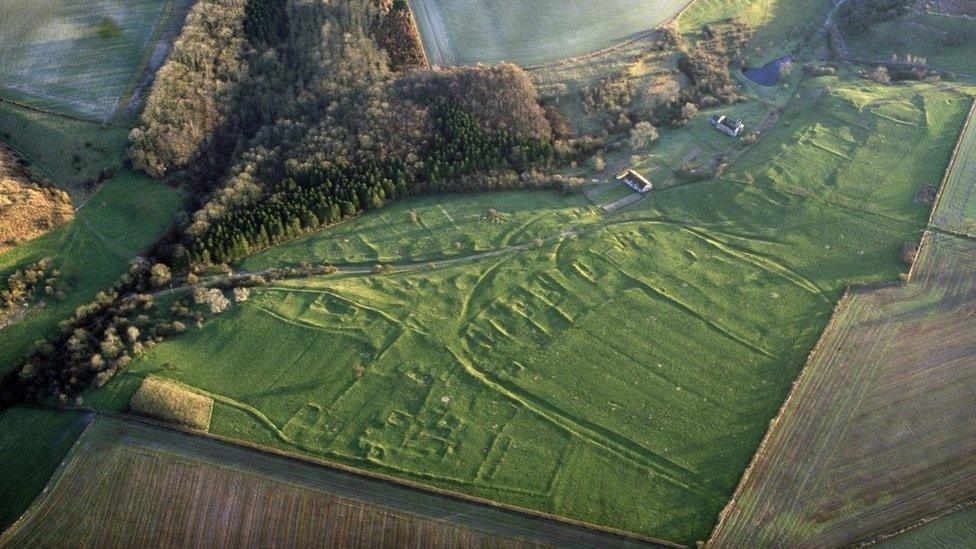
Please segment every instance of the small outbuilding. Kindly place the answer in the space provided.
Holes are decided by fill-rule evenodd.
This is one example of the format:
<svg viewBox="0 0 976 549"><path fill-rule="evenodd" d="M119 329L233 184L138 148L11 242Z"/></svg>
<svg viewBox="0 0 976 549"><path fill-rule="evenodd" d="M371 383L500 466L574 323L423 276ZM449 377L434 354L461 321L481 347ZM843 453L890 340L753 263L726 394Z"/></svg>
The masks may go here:
<svg viewBox="0 0 976 549"><path fill-rule="evenodd" d="M717 115L710 118L710 123L720 131L732 137L738 137L745 129L745 125L740 119L727 116L728 115Z"/></svg>
<svg viewBox="0 0 976 549"><path fill-rule="evenodd" d="M616 179L617 179L625 183L637 192L642 194L651 191L653 187L652 183L645 177L632 169L628 169L617 175Z"/></svg>

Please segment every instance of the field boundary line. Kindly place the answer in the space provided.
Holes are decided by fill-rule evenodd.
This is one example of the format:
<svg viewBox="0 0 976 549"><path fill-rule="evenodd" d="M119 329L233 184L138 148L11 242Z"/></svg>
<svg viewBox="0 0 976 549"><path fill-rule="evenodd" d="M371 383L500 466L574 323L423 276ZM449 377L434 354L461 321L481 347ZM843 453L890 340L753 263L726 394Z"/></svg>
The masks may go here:
<svg viewBox="0 0 976 549"><path fill-rule="evenodd" d="M944 190L955 167L958 159L958 154L966 138L967 133L973 122L974 114L976 114L976 98L973 98L969 113L959 135L945 171L930 214L927 226L933 226L935 218L942 201Z"/></svg>
<svg viewBox="0 0 976 549"><path fill-rule="evenodd" d="M731 498L719 515L719 519L706 542L704 547L715 547L714 542L715 536L725 524L731 511L736 504L753 472L763 456L768 452L775 429L784 417L787 410L792 404L795 399L802 381L811 374L811 365L824 346L827 339L833 335L832 330L840 316L854 297L860 287L848 286L835 306L829 320L816 344L810 352L800 374L793 382L788 395L769 425L763 439L740 480Z"/></svg>
<svg viewBox="0 0 976 549"><path fill-rule="evenodd" d="M151 36L143 47L136 70L128 83L116 100L115 105L110 113L105 117L105 121L115 120L128 104L134 93L141 83L145 72L149 67L154 53L159 43L164 37L165 31L176 15L176 0L167 0Z"/></svg>
<svg viewBox="0 0 976 549"><path fill-rule="evenodd" d="M872 546L889 539L894 538L900 535L911 531L976 505L976 499L972 499L951 506L935 514L927 516L897 530L875 536L875 537L863 540L856 545L859 547L865 547Z"/></svg>
<svg viewBox="0 0 976 549"><path fill-rule="evenodd" d="M537 64L522 67L527 71L539 70L552 67L557 67L601 56L628 46L652 36L662 28L672 22L677 22L678 18L688 10L698 0L688 0L685 5L678 13L655 26L647 30L639 32L624 40L607 46L603 48L576 56L561 59L548 63Z"/></svg>
<svg viewBox="0 0 976 549"><path fill-rule="evenodd" d="M21 101L0 96L0 103L7 103L16 107L47 115L53 116L79 122L101 126L111 126L121 128L127 128L127 126L122 125L109 121L102 121L94 119L43 108L25 103Z"/></svg>
<svg viewBox="0 0 976 549"><path fill-rule="evenodd" d="M211 433L187 429L149 418L113 411L99 410L86 406L75 406L67 409L100 415L124 422L139 423L193 437L201 437L225 444L244 448L270 456L282 458L302 464L319 466L412 489L422 493L430 493L465 502L472 503L551 521L584 529L597 533L612 535L632 541L642 542L670 548L683 549L687 547L670 541L653 538L639 534L540 511L536 511L515 505L499 502L405 479L379 472L363 469L331 460L300 454Z"/></svg>
<svg viewBox="0 0 976 549"><path fill-rule="evenodd" d="M430 68L431 66L430 59L425 45L424 44L422 33L420 31L418 22L411 1L407 1L407 5L412 27L412 31L421 46L421 50L423 54L425 68Z"/></svg>

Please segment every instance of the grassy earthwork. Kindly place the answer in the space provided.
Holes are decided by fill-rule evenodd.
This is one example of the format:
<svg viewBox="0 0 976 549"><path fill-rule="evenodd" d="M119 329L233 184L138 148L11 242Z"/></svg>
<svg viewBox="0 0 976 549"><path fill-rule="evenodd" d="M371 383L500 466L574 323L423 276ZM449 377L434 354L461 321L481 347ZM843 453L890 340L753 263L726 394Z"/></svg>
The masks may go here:
<svg viewBox="0 0 976 549"><path fill-rule="evenodd" d="M972 224L969 194L976 185L968 153L975 136L968 129L962 133L959 151L933 218L932 232L926 233L909 285L875 289L854 289L845 297L730 505L712 539L715 546L841 546L893 532L973 499L971 476L976 473L976 448L971 411L976 398L970 378L976 357L976 331L971 320L976 311L976 247L970 238L945 233L950 228ZM937 533L929 540L936 540L946 532L933 524Z"/></svg>
<svg viewBox="0 0 976 549"><path fill-rule="evenodd" d="M921 186L937 185L970 103L963 94L926 85L882 87L822 77L808 82L769 135L732 165L722 179L661 190L619 215L603 216L582 197L560 198L548 193L475 194L411 200L250 258L237 268L252 270L308 262L355 265L388 264L395 272L379 275L351 273L281 282L255 290L250 301L138 358L128 371L85 399L102 407L123 409L146 375L175 379L215 399L210 432L351 465L450 490L685 543L706 538L847 284L897 279L902 244L917 239L929 209L912 201ZM487 220L489 208L502 213L501 219Z"/></svg>

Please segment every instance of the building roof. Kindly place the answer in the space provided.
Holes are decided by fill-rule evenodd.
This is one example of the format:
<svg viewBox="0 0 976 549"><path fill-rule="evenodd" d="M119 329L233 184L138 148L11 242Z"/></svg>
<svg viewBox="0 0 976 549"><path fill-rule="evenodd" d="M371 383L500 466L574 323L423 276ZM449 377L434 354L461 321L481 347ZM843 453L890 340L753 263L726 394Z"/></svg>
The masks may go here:
<svg viewBox="0 0 976 549"><path fill-rule="evenodd" d="M627 169L617 175L617 179L627 183L636 190L641 191L653 189L652 183L644 176L632 169Z"/></svg>

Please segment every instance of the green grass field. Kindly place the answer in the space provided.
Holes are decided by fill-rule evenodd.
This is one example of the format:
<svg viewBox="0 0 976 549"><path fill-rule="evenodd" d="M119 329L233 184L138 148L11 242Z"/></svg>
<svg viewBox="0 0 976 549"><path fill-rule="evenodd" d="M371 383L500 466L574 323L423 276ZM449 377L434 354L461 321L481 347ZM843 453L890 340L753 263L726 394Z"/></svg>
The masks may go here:
<svg viewBox="0 0 976 549"><path fill-rule="evenodd" d="M723 179L659 191L623 214L601 218L581 197L562 199L543 193L460 195L410 201L250 258L242 266L258 269L303 261L411 265L411 270L382 276L347 275L287 281L255 290L251 300L202 328L156 347L100 391L85 397L100 406L123 408L145 374L174 378L216 398L210 432L304 453L456 491L689 544L706 537L847 284L895 279L902 269L897 259L903 243L917 239L929 211L911 201L920 187L938 183L970 103L967 95L926 86L880 87L828 78L811 81L769 136L732 166ZM491 207L510 216L497 226L479 217ZM454 256L457 262L425 270L414 263ZM487 259L477 254L493 247L504 251ZM538 238L539 246L503 248ZM421 226L409 222L409 210L416 210Z"/></svg>
<svg viewBox="0 0 976 549"><path fill-rule="evenodd" d="M546 63L599 50L638 33L651 30L679 12L690 0L612 0L601 2L582 0L534 0L530 2L519 0L409 0L426 49L433 65L464 65L510 61L523 65Z"/></svg>
<svg viewBox="0 0 976 549"><path fill-rule="evenodd" d="M167 0L5 0L0 6L0 84L6 97L44 108L100 120L110 120L120 98L134 81L148 60L157 26L169 6Z"/></svg>
<svg viewBox="0 0 976 549"><path fill-rule="evenodd" d="M882 542L878 546L887 549L901 549L941 547L971 547L976 544L976 507L970 506L934 521L908 531L900 535Z"/></svg>
<svg viewBox="0 0 976 549"><path fill-rule="evenodd" d="M51 300L34 306L23 319L0 331L0 371L6 371L25 354L32 343L51 334L61 320L71 316L77 306L90 302L98 292L110 287L126 269L130 261L157 240L168 226L181 201L181 194L142 175L125 172L120 176L104 184L77 213L73 221L45 235L0 254L0 278L5 279L9 273L29 263L50 256L62 274L61 279L69 286L68 299L59 302Z"/></svg>
<svg viewBox="0 0 976 549"><path fill-rule="evenodd" d="M7 547L60 545L66 540L98 547L129 547L165 545L181 546L414 547L447 547L470 548L507 547L515 549L568 545L585 548L622 548L647 546L627 538L592 531L475 503L438 496L385 482L199 437L108 417L97 417L91 422L55 474L50 486L17 524L0 536L0 545ZM8 462L25 456L3 456ZM73 443L78 433L64 439Z"/></svg>
<svg viewBox="0 0 976 549"><path fill-rule="evenodd" d="M4 465L0 469L0 533L4 530L25 512L33 500L42 490L87 423L87 416L79 413L16 407L0 412L0 459Z"/></svg>
<svg viewBox="0 0 976 549"><path fill-rule="evenodd" d="M77 207L92 193L85 184L89 181L97 181L104 170L122 171L128 128L82 121L54 114L22 107L6 102L0 102L0 140L15 148L31 162L32 168L71 194Z"/></svg>
<svg viewBox="0 0 976 549"><path fill-rule="evenodd" d="M976 55L976 20L930 14L915 14L878 24L868 32L846 32L845 38L853 55L885 61L891 59L893 54L903 59L908 55L926 58L930 67L943 70L958 71L971 76L975 73L973 60Z"/></svg>

